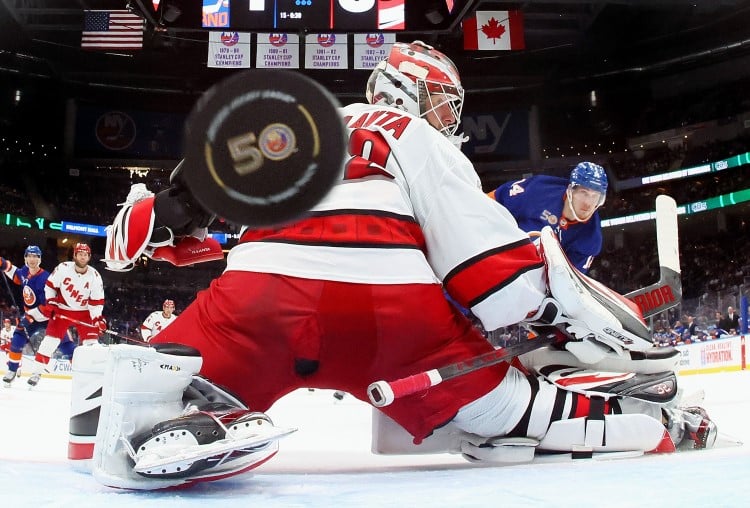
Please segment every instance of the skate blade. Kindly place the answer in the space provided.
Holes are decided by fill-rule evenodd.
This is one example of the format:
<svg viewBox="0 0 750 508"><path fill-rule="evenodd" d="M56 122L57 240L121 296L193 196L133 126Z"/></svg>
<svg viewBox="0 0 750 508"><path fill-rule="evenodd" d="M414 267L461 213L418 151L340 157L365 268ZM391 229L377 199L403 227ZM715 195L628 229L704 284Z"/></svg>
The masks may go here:
<svg viewBox="0 0 750 508"><path fill-rule="evenodd" d="M236 440L220 440L208 445L195 446L182 451L165 457L153 452L145 454L139 458L133 468L136 473L152 473L154 469L171 469L177 466L186 468L196 461L242 449L261 446L278 440L297 431L297 428L275 428L263 434Z"/></svg>

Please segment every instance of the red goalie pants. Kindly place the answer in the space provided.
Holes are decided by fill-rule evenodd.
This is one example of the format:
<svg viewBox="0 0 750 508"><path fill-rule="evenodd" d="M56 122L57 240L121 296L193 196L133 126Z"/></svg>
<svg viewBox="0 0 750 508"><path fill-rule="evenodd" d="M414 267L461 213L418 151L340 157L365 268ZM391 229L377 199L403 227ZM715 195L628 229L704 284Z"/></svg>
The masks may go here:
<svg viewBox="0 0 750 508"><path fill-rule="evenodd" d="M174 322L152 339L153 343L174 342L196 347L204 357L201 374L232 391L254 410L265 411L282 396L300 387L341 389L364 401L368 401L366 391L369 384L378 380L394 380L419 372L462 361L493 350L491 346L463 315L447 302L438 284L371 285L306 279L266 273L228 271L212 282ZM399 399L382 410L413 435L417 443L455 415L459 408L485 394L500 383L509 366L501 363L444 382L426 391Z"/></svg>

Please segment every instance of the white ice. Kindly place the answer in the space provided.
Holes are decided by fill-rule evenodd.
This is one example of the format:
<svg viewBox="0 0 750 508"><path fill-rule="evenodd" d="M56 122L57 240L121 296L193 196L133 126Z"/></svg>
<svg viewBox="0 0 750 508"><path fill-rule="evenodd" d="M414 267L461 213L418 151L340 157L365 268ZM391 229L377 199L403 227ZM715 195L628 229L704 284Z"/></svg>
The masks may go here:
<svg viewBox="0 0 750 508"><path fill-rule="evenodd" d="M0 388L0 498L3 506L96 508L153 507L327 507L535 507L680 507L747 506L745 487L750 480L750 446L728 447L703 451L605 461L580 460L572 462L501 467L476 467L453 455L399 456L378 456L370 453L370 408L349 396L338 402L329 390L297 391L278 402L269 412L277 425L299 427L299 432L281 441L279 455L250 474L181 490L153 492L136 492L107 488L97 483L90 475L73 471L66 462L67 427L70 381L63 379L43 379L35 390L28 390L25 377L18 379L11 388ZM705 406L723 433L750 443L750 373L743 371L682 377L680 381L687 394L703 388L706 393Z"/></svg>

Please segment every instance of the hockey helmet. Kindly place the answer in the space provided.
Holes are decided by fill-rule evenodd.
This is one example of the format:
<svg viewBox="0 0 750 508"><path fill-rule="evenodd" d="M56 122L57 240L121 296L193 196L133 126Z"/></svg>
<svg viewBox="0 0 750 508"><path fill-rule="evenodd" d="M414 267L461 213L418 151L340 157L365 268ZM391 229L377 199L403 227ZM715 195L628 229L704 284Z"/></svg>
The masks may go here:
<svg viewBox="0 0 750 508"><path fill-rule="evenodd" d="M73 253L74 257L77 253L81 252L85 252L89 254L90 257L91 255L91 250L89 246L85 243L78 242L80 243L76 243L73 249Z"/></svg>
<svg viewBox="0 0 750 508"><path fill-rule="evenodd" d="M9 318L5 318L3 321L4 324L11 324L11 320Z"/></svg>
<svg viewBox="0 0 750 508"><path fill-rule="evenodd" d="M170 299L166 299L163 303L163 307L170 307L174 308L175 306L175 305L174 301Z"/></svg>
<svg viewBox="0 0 750 508"><path fill-rule="evenodd" d="M581 162L571 171L570 178L570 184L585 187L599 192L605 196L608 186L608 181L606 173L603 167L594 163L588 162Z"/></svg>
<svg viewBox="0 0 750 508"><path fill-rule="evenodd" d="M409 43L395 42L387 58L378 64L369 77L366 90L366 96L369 104L383 104L399 108L423 119L430 112L448 102L456 122L437 128L440 132L449 137L454 135L458 127L464 96L464 92L456 66L446 55L421 41Z"/></svg>
<svg viewBox="0 0 750 508"><path fill-rule="evenodd" d="M34 245L30 245L25 249L24 253L24 257L31 255L39 256L40 257L42 256L42 252L39 246Z"/></svg>

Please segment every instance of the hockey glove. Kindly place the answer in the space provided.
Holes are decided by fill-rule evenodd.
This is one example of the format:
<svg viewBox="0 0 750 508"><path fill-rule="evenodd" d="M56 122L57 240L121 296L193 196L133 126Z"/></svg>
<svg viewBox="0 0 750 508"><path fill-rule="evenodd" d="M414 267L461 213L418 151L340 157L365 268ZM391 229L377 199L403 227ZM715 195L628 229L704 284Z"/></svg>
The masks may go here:
<svg viewBox="0 0 750 508"><path fill-rule="evenodd" d="M104 317L103 316L99 316L93 320L93 325L98 328L100 334L104 334L107 329L107 323Z"/></svg>
<svg viewBox="0 0 750 508"><path fill-rule="evenodd" d="M8 272L11 268L13 266L11 262L8 260L2 257L0 257L0 269L4 272Z"/></svg>

